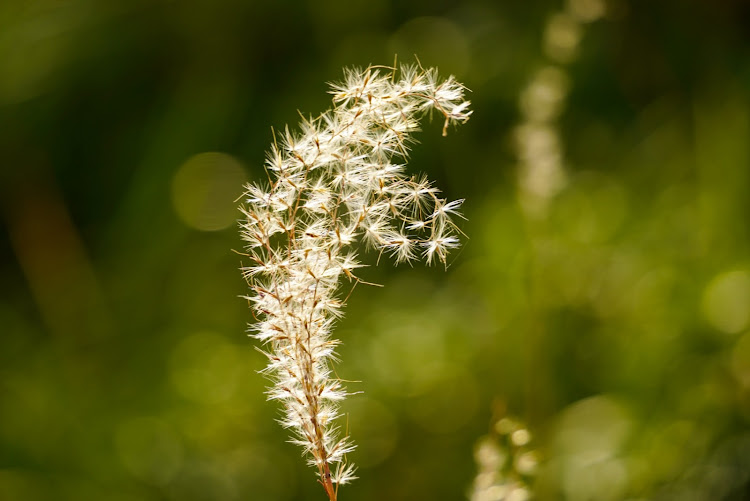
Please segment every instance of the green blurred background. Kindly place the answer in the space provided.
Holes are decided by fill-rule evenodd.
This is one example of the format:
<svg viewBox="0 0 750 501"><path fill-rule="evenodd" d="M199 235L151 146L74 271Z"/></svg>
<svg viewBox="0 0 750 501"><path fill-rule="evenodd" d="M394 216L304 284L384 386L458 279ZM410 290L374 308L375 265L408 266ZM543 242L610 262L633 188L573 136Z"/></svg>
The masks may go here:
<svg viewBox="0 0 750 501"><path fill-rule="evenodd" d="M244 181L263 179L262 162L274 128L297 124L297 110L315 115L331 105L325 82L338 80L343 66L392 63L394 55L454 74L472 90L473 119L442 139L439 121L426 124L410 161L411 170L426 172L450 198L465 198L467 243L446 270L414 266L368 268L362 276L386 288L357 287L336 333L343 341L337 373L357 395L343 402L361 479L341 490L341 500L467 499L476 471L474 445L506 411L526 422L542 460L535 485L539 499L596 500L749 500L750 482L750 7L743 0L697 1L462 1L177 1L9 0L0 3L0 352L0 500L323 500L324 492L278 425L279 409L264 399L263 358L244 333L251 314L242 298L236 201Z"/></svg>

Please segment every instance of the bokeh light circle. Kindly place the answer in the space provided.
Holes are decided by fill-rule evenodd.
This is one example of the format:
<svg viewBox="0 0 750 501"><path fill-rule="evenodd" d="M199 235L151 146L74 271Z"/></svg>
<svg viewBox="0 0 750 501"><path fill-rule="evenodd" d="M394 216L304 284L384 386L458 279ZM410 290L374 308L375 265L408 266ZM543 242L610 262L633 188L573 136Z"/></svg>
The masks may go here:
<svg viewBox="0 0 750 501"><path fill-rule="evenodd" d="M750 324L750 273L745 270L734 270L717 275L705 289L702 303L704 316L712 326L721 331L731 334L739 333Z"/></svg>
<svg viewBox="0 0 750 501"><path fill-rule="evenodd" d="M235 222L237 214L235 201L242 191L242 187L247 179L242 165L233 157L224 153L209 152L195 155L182 164L174 176L172 186L172 200L176 213L185 224L193 228L204 231L214 231L226 228Z"/></svg>

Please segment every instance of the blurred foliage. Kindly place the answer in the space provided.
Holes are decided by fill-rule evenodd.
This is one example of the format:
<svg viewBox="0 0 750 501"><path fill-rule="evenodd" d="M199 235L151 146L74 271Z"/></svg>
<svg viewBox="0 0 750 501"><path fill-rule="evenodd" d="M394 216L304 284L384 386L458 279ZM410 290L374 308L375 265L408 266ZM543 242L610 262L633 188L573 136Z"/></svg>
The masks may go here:
<svg viewBox="0 0 750 501"><path fill-rule="evenodd" d="M427 125L410 161L413 170L426 171L451 198L465 197L467 244L448 269L370 267L364 277L386 288L357 287L337 332L344 343L337 372L359 394L344 402L361 479L341 490L343 500L467 498L479 468L473 461L474 446L494 422L493 401L524 419L542 459L535 484L538 499L595 500L750 500L750 7L740 0L665 2L610 0L599 18L585 19L592 0L515 2L470 1L217 0L212 2L42 0L0 3L0 250L0 500L319 500L325 495L277 423L278 409L264 400L263 360L243 333L251 315L243 301L234 206L244 180L263 178L263 154L271 140L270 128L297 123L297 111L315 114L330 106L325 82L338 79L343 66L392 63L394 55L453 73L472 90L475 116L446 142L437 123ZM542 99L555 113L535 115L533 99ZM523 170L530 160L545 166L540 172Z"/></svg>

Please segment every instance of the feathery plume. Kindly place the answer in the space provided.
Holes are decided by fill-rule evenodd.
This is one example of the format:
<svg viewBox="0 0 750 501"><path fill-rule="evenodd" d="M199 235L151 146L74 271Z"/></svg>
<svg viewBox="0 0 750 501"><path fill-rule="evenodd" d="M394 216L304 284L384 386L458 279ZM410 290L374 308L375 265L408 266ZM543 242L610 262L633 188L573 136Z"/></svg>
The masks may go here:
<svg viewBox="0 0 750 501"><path fill-rule="evenodd" d="M359 282L356 243L362 240L367 246L391 255L396 263L411 262L421 256L429 264L439 261L445 265L448 253L459 245L458 230L454 219L463 200L446 201L426 178L405 175L404 163L421 115L435 111L444 117L443 136L451 124L465 122L471 114L464 96L465 88L452 77L440 81L435 70L403 65L399 75L393 68L371 67L364 70L346 70L343 83L331 84L334 107L316 118L302 118L299 132L286 131L274 140L266 160L269 185L246 185L240 227L250 264L240 268L252 291L247 297L257 321L252 328L253 336L264 345L268 363L265 371L273 382L268 398L282 402L285 413L280 423L294 432L293 442L301 445L331 501L336 499L338 486L354 479L354 468L344 457L355 448L347 436L341 437L334 422L339 413L337 403L348 395L330 368L338 341L331 337L331 330L345 302L337 294L342 278L354 285Z"/></svg>

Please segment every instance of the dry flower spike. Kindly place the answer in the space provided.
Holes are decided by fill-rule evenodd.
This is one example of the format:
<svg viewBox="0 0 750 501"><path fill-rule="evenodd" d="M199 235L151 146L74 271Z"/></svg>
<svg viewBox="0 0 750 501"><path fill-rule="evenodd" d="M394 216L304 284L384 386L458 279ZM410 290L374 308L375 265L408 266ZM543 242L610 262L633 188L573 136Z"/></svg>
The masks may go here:
<svg viewBox="0 0 750 501"><path fill-rule="evenodd" d="M301 445L331 501L336 499L338 486L354 479L354 468L344 457L355 448L347 436L341 437L334 422L339 413L337 403L348 394L332 372L331 365L338 342L330 336L333 324L342 314L343 301L337 294L342 277L355 285L359 266L355 244L361 241L382 253L390 254L398 264L421 258L429 264L439 261L445 265L448 253L459 245L459 231L455 223L462 200L449 201L439 197L439 191L425 178L404 174L405 162L419 118L432 110L444 116L443 135L451 124L465 122L471 114L464 96L465 88L452 77L439 81L436 71L403 65L399 72L391 68L373 67L346 71L344 82L331 85L334 107L316 118L303 119L298 133L287 130L273 144L266 160L269 185L247 185L240 226L250 264L240 268L250 287L248 298L257 321L252 327L253 336L263 343L269 362L265 371L273 382L268 398L281 401L286 412L280 423L294 432L294 442Z"/></svg>

